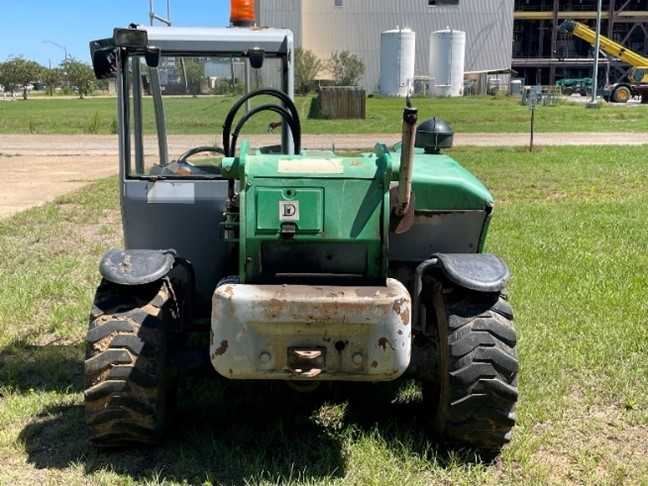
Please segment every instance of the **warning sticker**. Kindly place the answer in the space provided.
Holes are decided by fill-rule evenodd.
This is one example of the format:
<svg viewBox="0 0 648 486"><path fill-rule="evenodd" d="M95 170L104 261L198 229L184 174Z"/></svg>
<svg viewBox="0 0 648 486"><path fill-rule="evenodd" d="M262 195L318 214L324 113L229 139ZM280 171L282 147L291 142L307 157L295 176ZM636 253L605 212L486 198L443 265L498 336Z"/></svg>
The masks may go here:
<svg viewBox="0 0 648 486"><path fill-rule="evenodd" d="M279 173L332 174L340 174L344 173L344 168L342 163L342 159L284 159L278 161L278 171Z"/></svg>

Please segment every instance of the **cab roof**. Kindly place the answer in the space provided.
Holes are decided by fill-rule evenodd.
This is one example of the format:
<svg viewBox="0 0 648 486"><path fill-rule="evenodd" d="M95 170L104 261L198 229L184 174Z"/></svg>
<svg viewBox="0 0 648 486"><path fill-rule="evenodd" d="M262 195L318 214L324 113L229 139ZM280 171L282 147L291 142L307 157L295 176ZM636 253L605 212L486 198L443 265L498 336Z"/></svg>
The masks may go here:
<svg viewBox="0 0 648 486"><path fill-rule="evenodd" d="M231 27L223 28L138 26L138 30L146 30L148 37L149 47L158 47L165 53L191 53L228 52L234 53L245 52L252 48L256 48L264 50L266 54L286 54L293 43L293 32L286 29L264 28L245 28Z"/></svg>

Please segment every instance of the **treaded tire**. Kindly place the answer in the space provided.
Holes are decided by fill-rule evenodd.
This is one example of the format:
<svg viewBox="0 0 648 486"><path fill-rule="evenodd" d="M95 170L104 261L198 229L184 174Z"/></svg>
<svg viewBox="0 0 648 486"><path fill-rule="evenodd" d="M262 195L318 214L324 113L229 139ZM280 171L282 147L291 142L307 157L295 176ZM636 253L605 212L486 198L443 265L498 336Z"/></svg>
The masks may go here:
<svg viewBox="0 0 648 486"><path fill-rule="evenodd" d="M495 294L481 294L466 291L461 299L448 303L437 321L439 326L447 326L447 343L440 342L440 350L446 350L446 366L440 365L440 383L423 383L424 398L428 410L433 409L433 429L440 439L446 442L488 451L498 451L511 440L511 430L515 424L516 418L514 411L518 396L517 377L519 366L515 349L517 341L511 306L502 296ZM442 329L440 333L442 342L444 333Z"/></svg>
<svg viewBox="0 0 648 486"><path fill-rule="evenodd" d="M120 286L103 280L97 289L87 336L85 368L85 406L87 426L90 444L99 447L114 447L132 444L156 444L161 440L165 430L168 411L175 394L175 373L168 363L169 332L177 325L178 315L174 292L167 278L148 285L135 287Z"/></svg>
<svg viewBox="0 0 648 486"><path fill-rule="evenodd" d="M632 97L632 93L630 89L626 86L618 86L612 93L611 97L613 102L618 103L627 103Z"/></svg>

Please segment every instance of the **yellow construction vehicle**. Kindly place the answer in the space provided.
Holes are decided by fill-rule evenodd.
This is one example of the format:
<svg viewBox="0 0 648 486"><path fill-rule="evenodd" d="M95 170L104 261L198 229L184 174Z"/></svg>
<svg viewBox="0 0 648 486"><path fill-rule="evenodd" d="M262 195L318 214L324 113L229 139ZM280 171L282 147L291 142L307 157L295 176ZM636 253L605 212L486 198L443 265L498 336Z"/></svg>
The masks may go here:
<svg viewBox="0 0 648 486"><path fill-rule="evenodd" d="M635 96L641 96L643 103L648 103L648 57L641 55L602 35L600 37L600 49L608 55L633 66L628 75L628 81L614 84L608 87L605 91L605 97L610 101L621 103L625 103ZM571 34L587 42L594 47L596 38L596 31L581 23L573 20L566 20L560 27L561 31Z"/></svg>

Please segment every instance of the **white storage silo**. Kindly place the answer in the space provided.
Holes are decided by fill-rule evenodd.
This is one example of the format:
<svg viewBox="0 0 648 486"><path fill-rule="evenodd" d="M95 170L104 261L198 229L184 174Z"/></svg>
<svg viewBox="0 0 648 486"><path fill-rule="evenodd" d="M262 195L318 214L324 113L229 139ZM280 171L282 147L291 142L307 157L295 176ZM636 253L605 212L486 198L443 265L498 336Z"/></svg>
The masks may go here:
<svg viewBox="0 0 648 486"><path fill-rule="evenodd" d="M398 29L386 31L381 34L380 92L383 95L404 97L408 95L413 87L415 70L415 32L409 29Z"/></svg>
<svg viewBox="0 0 648 486"><path fill-rule="evenodd" d="M430 39L430 62L429 66L431 81L431 87L430 92L432 96L462 96L464 88L464 78L466 35L464 31L459 31L448 28L444 30L433 32Z"/></svg>

